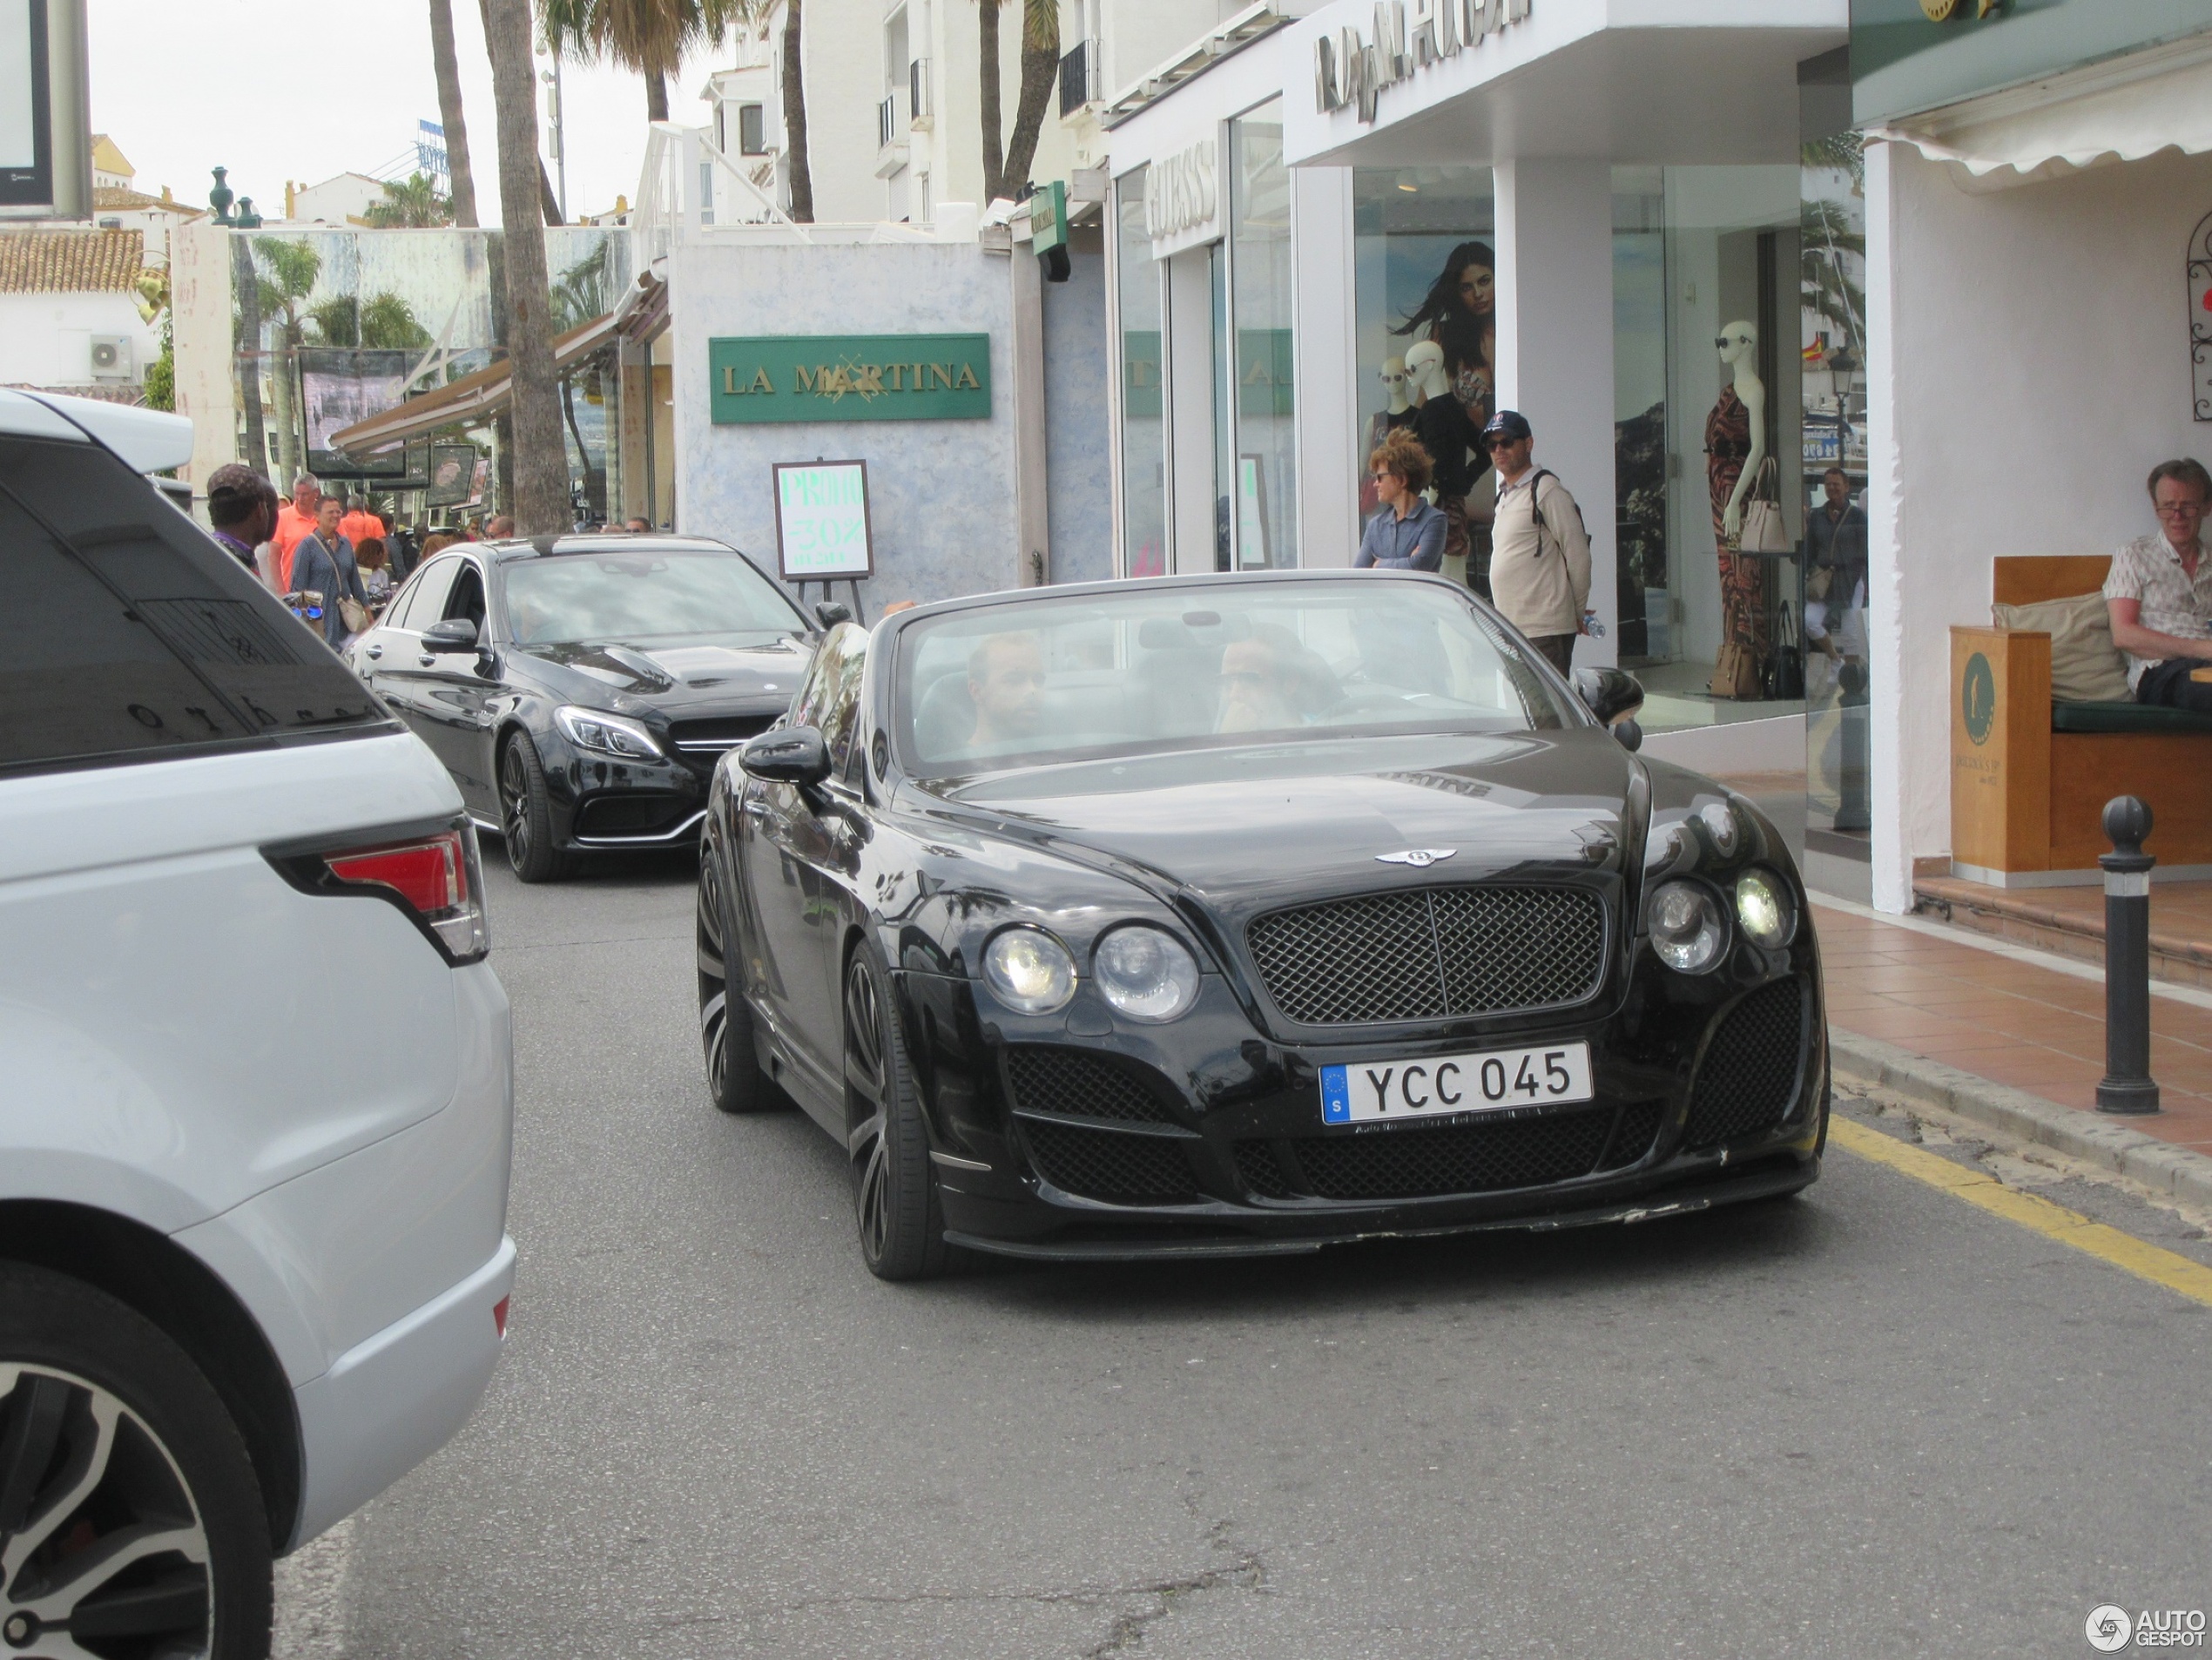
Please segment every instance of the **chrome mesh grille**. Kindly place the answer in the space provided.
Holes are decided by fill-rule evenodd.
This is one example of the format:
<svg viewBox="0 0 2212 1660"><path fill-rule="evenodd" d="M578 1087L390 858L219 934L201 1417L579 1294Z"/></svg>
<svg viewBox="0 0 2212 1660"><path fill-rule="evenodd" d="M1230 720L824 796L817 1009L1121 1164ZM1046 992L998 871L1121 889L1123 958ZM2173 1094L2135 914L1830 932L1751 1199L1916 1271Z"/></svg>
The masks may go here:
<svg viewBox="0 0 2212 1660"><path fill-rule="evenodd" d="M1567 887L1460 886L1381 893L1271 913L1251 923L1247 941L1268 995L1288 1018L1304 1024L1345 1024L1431 1019L1572 1004L1595 994L1603 972L1605 924L1602 901L1587 890Z"/></svg>

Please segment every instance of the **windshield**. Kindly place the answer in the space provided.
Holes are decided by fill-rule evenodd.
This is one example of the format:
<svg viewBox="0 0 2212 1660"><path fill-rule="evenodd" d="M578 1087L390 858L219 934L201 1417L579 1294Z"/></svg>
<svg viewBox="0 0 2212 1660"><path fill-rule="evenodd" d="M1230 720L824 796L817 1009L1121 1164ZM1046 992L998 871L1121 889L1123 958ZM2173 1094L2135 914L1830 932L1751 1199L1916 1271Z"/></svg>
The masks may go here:
<svg viewBox="0 0 2212 1660"><path fill-rule="evenodd" d="M666 637L803 631L804 624L779 590L740 556L725 552L653 550L550 555L505 565L505 602L509 637L519 644L612 639L635 641Z"/></svg>
<svg viewBox="0 0 2212 1660"><path fill-rule="evenodd" d="M1253 739L1417 732L1505 732L1563 726L1569 716L1536 671L1495 624L1451 593L1430 585L1372 577L1324 583L1247 584L1037 600L916 622L900 633L895 726L918 773L983 773L1049 760L1248 743Z"/></svg>

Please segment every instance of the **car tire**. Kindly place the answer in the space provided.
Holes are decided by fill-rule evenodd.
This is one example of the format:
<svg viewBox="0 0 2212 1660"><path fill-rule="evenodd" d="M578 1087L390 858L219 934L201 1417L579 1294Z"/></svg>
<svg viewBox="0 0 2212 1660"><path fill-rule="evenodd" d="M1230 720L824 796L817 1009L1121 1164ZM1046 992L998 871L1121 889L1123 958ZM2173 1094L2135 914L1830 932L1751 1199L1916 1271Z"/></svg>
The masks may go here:
<svg viewBox="0 0 2212 1660"><path fill-rule="evenodd" d="M844 1064L847 1117L847 1152L863 1259L871 1272L886 1280L914 1280L941 1274L950 1264L941 1204L924 1123L907 1056L889 976L866 946L852 953L844 978Z"/></svg>
<svg viewBox="0 0 2212 1660"><path fill-rule="evenodd" d="M0 1589L0 1653L48 1651L37 1639L44 1630L90 1651L139 1653L198 1652L217 1660L265 1660L271 1648L273 1553L263 1495L242 1437L215 1390L180 1346L137 1312L91 1285L44 1269L0 1263L0 1447L13 1455L0 1471L0 1535L16 1564L26 1535L47 1532Z"/></svg>
<svg viewBox="0 0 2212 1660"><path fill-rule="evenodd" d="M731 992L732 964L742 974L743 939L728 897L728 879L720 836L710 823L701 840L695 924L695 949L701 1036L710 1099L725 1114L749 1114L781 1108L788 1099L763 1070L755 1043L752 1014L740 990Z"/></svg>
<svg viewBox="0 0 2212 1660"><path fill-rule="evenodd" d="M567 874L570 861L555 845L550 797L542 763L529 734L516 731L509 739L501 754L499 778L502 833L510 866L517 878L527 884L555 881Z"/></svg>

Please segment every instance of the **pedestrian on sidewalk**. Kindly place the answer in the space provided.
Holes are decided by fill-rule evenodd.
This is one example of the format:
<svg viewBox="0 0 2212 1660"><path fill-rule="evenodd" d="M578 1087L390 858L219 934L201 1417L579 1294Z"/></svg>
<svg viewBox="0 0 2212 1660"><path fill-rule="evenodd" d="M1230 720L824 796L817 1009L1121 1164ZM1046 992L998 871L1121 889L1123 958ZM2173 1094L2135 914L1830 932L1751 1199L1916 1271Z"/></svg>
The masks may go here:
<svg viewBox="0 0 2212 1660"><path fill-rule="evenodd" d="M1590 545L1577 503L1555 475L1533 462L1533 431L1526 419L1514 410L1501 410L1487 422L1483 434L1499 480L1490 573L1494 604L1562 675L1570 671L1575 638L1583 631L1591 581Z"/></svg>
<svg viewBox="0 0 2212 1660"><path fill-rule="evenodd" d="M345 495L341 497L347 503L340 523L340 532L359 550L368 540L374 538L381 541L387 534L387 527L381 518L368 509L367 498L365 495Z"/></svg>
<svg viewBox="0 0 2212 1660"><path fill-rule="evenodd" d="M344 599L349 597L366 610L367 596L351 545L339 530L341 503L334 496L320 498L316 526L294 546L288 592L314 590L321 593L321 632L334 649L342 646L350 636L344 617Z"/></svg>
<svg viewBox="0 0 2212 1660"><path fill-rule="evenodd" d="M280 595L295 590L290 576L293 554L299 542L315 530L321 495L319 481L313 475L303 472L294 477L292 499L280 509L276 527L270 539L276 554L275 590Z"/></svg>
<svg viewBox="0 0 2212 1660"><path fill-rule="evenodd" d="M256 545L264 543L271 533L280 505L273 489L266 479L241 463L231 463L217 469L208 480L207 502L209 519L215 538L250 572L257 573Z"/></svg>
<svg viewBox="0 0 2212 1660"><path fill-rule="evenodd" d="M2128 656L2128 678L2137 701L2212 714L2212 686L2192 680L2192 671L2212 661L2212 564L2204 530L2208 509L2212 507L2212 475L2195 459L2182 458L2161 462L2149 474L2148 488L2161 531L2139 537L2115 550L2104 590L2114 645Z"/></svg>
<svg viewBox="0 0 2212 1660"><path fill-rule="evenodd" d="M1428 454L1410 433L1401 428L1390 431L1369 457L1370 470L1381 506L1366 523L1354 568L1408 569L1435 573L1440 568L1447 526L1446 516L1420 494L1429 484L1433 466Z"/></svg>
<svg viewBox="0 0 2212 1660"><path fill-rule="evenodd" d="M1863 662L1865 652L1865 611L1868 551L1867 524L1862 510L1851 500L1848 477L1840 468L1829 468L1823 477L1824 500L1806 518L1806 539L1809 559L1804 617L1807 651L1825 658L1831 675L1846 661Z"/></svg>

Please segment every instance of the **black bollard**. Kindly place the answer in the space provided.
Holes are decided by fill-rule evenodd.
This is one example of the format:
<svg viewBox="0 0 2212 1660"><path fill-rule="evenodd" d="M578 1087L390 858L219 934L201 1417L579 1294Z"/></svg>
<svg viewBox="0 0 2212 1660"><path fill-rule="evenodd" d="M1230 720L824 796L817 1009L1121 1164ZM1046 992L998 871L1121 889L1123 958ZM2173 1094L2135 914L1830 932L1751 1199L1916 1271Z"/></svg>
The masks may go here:
<svg viewBox="0 0 2212 1660"><path fill-rule="evenodd" d="M2156 860L2141 847L2153 828L2153 815L2146 802L2124 795L2107 803L2101 823L2115 851L2101 856L2106 900L2107 1074L2096 1088L2097 1109L2106 1113L2145 1114L2161 1111L2159 1088L2150 1076L2148 924L2149 874Z"/></svg>

